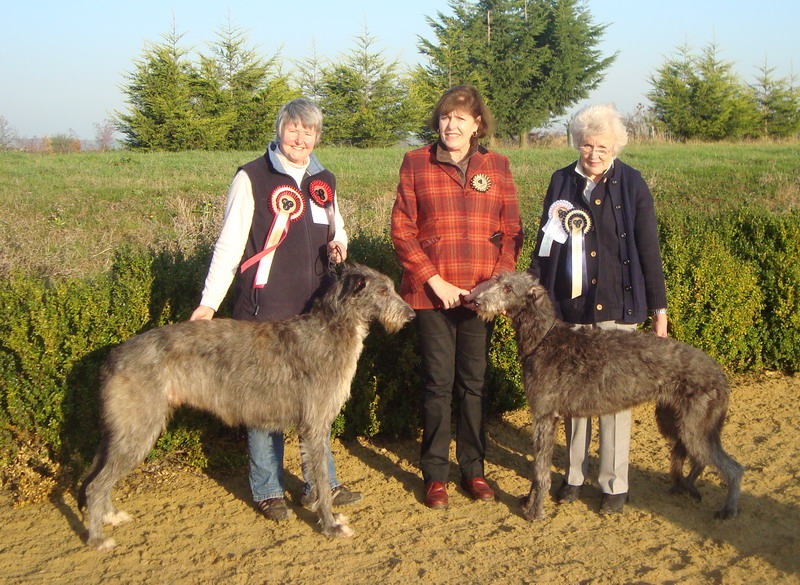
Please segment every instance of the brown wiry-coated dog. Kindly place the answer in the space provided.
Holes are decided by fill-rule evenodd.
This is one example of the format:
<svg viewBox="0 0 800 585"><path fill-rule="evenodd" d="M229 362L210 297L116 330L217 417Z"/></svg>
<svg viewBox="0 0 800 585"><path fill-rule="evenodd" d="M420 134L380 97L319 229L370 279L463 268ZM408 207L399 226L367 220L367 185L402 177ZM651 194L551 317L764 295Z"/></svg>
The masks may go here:
<svg viewBox="0 0 800 585"><path fill-rule="evenodd" d="M655 402L659 430L672 444L671 463L672 491L686 492L699 499L695 481L707 465L717 467L727 485L727 496L724 506L715 514L719 518L733 518L737 513L743 467L722 449L720 435L728 407L729 389L726 377L716 362L702 351L672 339L659 337L653 334L573 328L557 319L546 290L527 272L501 274L473 299L479 314L488 320L502 313L510 316L515 329L525 391L532 417L534 463L531 490L524 504L524 516L530 520L544 518L544 498L551 486L550 470L557 420L562 417L586 417L617 412L647 402ZM692 465L688 474L683 476L683 466L687 456Z"/></svg>
<svg viewBox="0 0 800 585"><path fill-rule="evenodd" d="M344 517L331 512L331 490L317 487L329 485L325 446L333 422L350 393L350 386L370 323L376 320L392 333L414 317L414 311L397 294L389 277L363 266L351 266L316 303L309 313L277 322L259 323L226 319L188 321L157 328L131 338L112 352L102 371L101 403L102 417L102 438L99 452L79 494L79 506L88 510L88 544L105 550L115 546L114 540L103 535L102 523L115 525L131 519L126 513L115 510L111 501L112 486L145 458L164 429L172 411L183 404L214 414L227 424L278 430L294 427L302 438L303 456L307 462L323 534L346 536L353 534Z"/></svg>

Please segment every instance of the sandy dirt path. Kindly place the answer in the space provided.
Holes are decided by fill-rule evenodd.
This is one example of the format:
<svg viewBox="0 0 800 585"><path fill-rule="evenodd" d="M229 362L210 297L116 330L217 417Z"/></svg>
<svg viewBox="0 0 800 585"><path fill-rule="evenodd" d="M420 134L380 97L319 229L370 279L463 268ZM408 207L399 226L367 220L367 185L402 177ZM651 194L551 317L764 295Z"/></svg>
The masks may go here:
<svg viewBox="0 0 800 585"><path fill-rule="evenodd" d="M120 544L106 554L84 546L79 538L84 528L71 493L46 503L14 507L9 493L0 492L0 583L9 584L306 584L492 583L497 584L719 584L800 583L800 376L764 376L735 383L723 441L727 450L745 466L740 516L730 521L716 521L712 514L723 502L724 490L716 473L708 470L699 481L703 502L668 494L667 446L656 431L651 405L634 410L630 501L623 515L599 517L600 494L593 488L585 489L580 501L562 507L548 500L548 519L533 524L522 519L517 499L527 491L530 461L527 411L517 411L491 423L486 475L499 494L496 503L474 503L450 483L451 503L446 511L432 511L421 505L422 491L417 466L417 441L333 441L338 477L366 495L363 501L345 510L357 535L349 540L330 540L317 533L314 516L295 503L296 519L279 525L263 520L251 505L245 474L225 475L154 466L134 472L115 491L115 502L136 520L108 531ZM297 443L286 448L291 492L300 490ZM561 429L554 458L554 488L559 487L564 469L564 437ZM451 481L457 481L457 470L452 468Z"/></svg>

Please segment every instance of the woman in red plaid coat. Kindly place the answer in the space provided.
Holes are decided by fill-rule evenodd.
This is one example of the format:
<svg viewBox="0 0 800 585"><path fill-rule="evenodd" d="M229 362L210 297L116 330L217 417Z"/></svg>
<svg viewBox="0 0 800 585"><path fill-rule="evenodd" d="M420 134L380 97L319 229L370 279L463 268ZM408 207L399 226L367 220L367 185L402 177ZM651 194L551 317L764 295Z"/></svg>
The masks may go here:
<svg viewBox="0 0 800 585"><path fill-rule="evenodd" d="M423 400L422 405L423 433L420 464L425 486L425 506L444 509L448 505L447 484L449 464L451 398L454 392L458 403L456 456L461 472L461 486L475 500L494 500L494 492L484 478L485 437L484 420L484 381L492 324L481 321L464 298L494 275L514 269L524 239L516 193L507 158L478 145L478 140L488 134L494 120L478 92L471 86L457 86L444 93L434 110L429 124L440 136L436 143L407 153L400 169L400 179L392 214L391 233L397 256L404 269L400 294L417 312L416 324L422 363Z"/></svg>

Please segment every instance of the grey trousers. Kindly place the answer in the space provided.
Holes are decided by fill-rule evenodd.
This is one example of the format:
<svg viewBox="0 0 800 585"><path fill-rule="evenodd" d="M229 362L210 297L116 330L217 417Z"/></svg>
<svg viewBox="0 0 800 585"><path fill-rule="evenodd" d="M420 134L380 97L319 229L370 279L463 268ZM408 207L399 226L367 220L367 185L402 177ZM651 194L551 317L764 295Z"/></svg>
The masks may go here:
<svg viewBox="0 0 800 585"><path fill-rule="evenodd" d="M628 492L628 473L631 426L631 410L626 410L618 413L599 416L599 463L598 484L604 494L622 494ZM588 471L588 453L592 436L591 419L586 417L575 417L565 420L565 429L567 441L568 460L567 483L576 486L584 485ZM572 328L597 328L605 330L620 330L634 332L637 328L637 324L625 324L612 321L604 321L591 325L574 324Z"/></svg>

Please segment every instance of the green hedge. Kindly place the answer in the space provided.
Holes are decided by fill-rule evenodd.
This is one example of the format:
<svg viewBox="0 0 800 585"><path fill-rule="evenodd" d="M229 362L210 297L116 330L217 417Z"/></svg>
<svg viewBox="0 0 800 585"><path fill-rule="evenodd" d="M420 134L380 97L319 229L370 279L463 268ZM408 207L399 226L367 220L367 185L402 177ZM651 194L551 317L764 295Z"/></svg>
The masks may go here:
<svg viewBox="0 0 800 585"><path fill-rule="evenodd" d="M110 348L132 335L163 324L187 318L198 299L210 255L206 245L189 257L152 250L130 249L119 252L109 275L90 281L71 279L50 281L28 274L7 274L0 283L0 381L0 454L7 465L19 444L35 443L48 451L51 458L72 473L82 471L95 451L98 437L97 373ZM671 335L708 352L730 372L770 369L794 372L800 368L800 210L778 215L748 208L708 216L661 213L659 227L668 289ZM351 398L336 421L333 433L344 436L413 436L418 429L419 379L414 324L391 336L376 326L368 338L353 385ZM186 410L180 412L158 444L162 452L179 452L183 459L197 466L230 461L241 463L241 429L226 430L210 416ZM500 318L496 325L488 372L493 413L518 408L525 404L510 322ZM388 237L355 236L350 247L350 258L381 270L399 281L400 271ZM519 266L527 265L530 246L528 242ZM236 454L229 449L230 439L237 443Z"/></svg>

